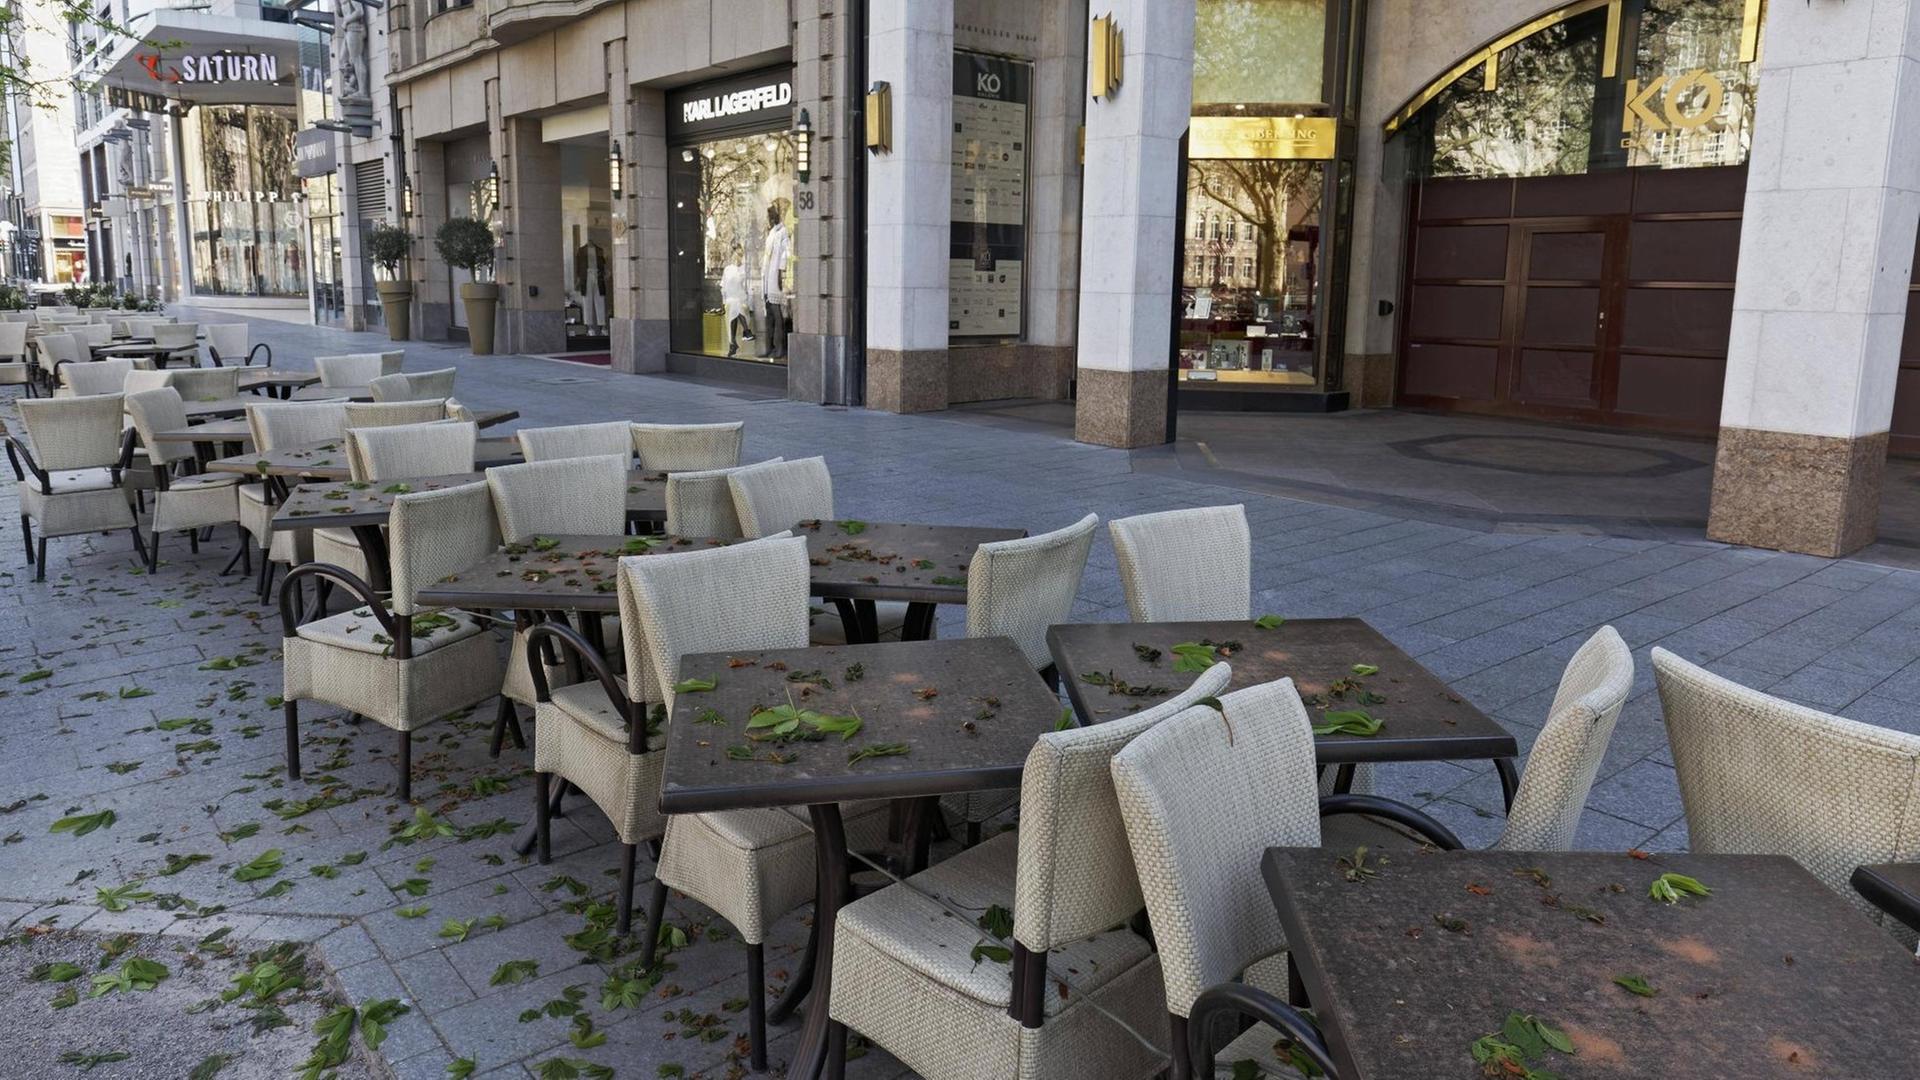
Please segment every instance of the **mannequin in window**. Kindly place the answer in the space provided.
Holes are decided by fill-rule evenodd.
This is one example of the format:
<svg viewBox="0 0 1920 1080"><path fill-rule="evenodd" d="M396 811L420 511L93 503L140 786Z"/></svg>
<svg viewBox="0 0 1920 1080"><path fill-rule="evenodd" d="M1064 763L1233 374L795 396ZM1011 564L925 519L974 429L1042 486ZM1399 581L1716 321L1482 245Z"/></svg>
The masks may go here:
<svg viewBox="0 0 1920 1080"><path fill-rule="evenodd" d="M589 239L576 250L574 258L575 291L581 297L582 321L589 332L598 333L606 324L607 301L605 264L601 248Z"/></svg>
<svg viewBox="0 0 1920 1080"><path fill-rule="evenodd" d="M785 357L785 308L787 304L786 267L791 245L788 229L783 219L780 206L776 203L767 208L768 231L764 240L761 273L766 315L761 352L757 354L764 359L780 359Z"/></svg>
<svg viewBox="0 0 1920 1080"><path fill-rule="evenodd" d="M732 249L728 262L721 275L720 288L728 333L727 357L736 356L739 338L743 336L750 341L754 339L749 312L749 301L746 269L744 265L744 251L737 243Z"/></svg>

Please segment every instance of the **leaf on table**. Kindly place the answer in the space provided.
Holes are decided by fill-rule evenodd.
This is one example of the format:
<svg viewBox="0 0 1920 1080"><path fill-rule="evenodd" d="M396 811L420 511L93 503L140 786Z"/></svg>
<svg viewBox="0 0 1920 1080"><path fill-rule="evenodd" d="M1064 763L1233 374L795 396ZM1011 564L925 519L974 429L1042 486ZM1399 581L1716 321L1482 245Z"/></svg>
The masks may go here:
<svg viewBox="0 0 1920 1080"><path fill-rule="evenodd" d="M1673 872L1662 873L1649 887L1649 894L1652 899L1663 901L1669 904L1678 904L1685 895L1704 896L1711 894L1711 890L1696 879Z"/></svg>
<svg viewBox="0 0 1920 1080"><path fill-rule="evenodd" d="M1356 663L1351 666L1350 670L1353 675L1365 677L1378 673L1379 669L1376 665L1361 663Z"/></svg>
<svg viewBox="0 0 1920 1080"><path fill-rule="evenodd" d="M1215 648L1208 644L1187 642L1171 645L1171 650L1175 658L1173 668L1176 672L1199 672L1204 671L1216 663Z"/></svg>
<svg viewBox="0 0 1920 1080"><path fill-rule="evenodd" d="M1641 975L1624 974L1614 976L1612 982L1628 992L1641 997L1654 997L1660 992Z"/></svg>
<svg viewBox="0 0 1920 1080"><path fill-rule="evenodd" d="M674 689L676 694L683 693L695 693L713 691L718 684L714 679L694 677L676 683Z"/></svg>
<svg viewBox="0 0 1920 1080"><path fill-rule="evenodd" d="M1322 722L1313 726L1314 735L1333 735L1337 734L1367 737L1377 734L1383 726L1383 721L1370 715L1364 710L1342 710L1323 713Z"/></svg>
<svg viewBox="0 0 1920 1080"><path fill-rule="evenodd" d="M1276 615L1266 614L1255 619L1253 623L1256 628L1266 630L1276 629L1284 624L1285 619Z"/></svg>
<svg viewBox="0 0 1920 1080"><path fill-rule="evenodd" d="M848 519L837 522L841 529L848 535L858 535L865 532L868 526L866 522L855 519Z"/></svg>
<svg viewBox="0 0 1920 1080"><path fill-rule="evenodd" d="M849 753L848 764L852 765L871 758L905 755L911 751L907 743L882 743L867 746Z"/></svg>

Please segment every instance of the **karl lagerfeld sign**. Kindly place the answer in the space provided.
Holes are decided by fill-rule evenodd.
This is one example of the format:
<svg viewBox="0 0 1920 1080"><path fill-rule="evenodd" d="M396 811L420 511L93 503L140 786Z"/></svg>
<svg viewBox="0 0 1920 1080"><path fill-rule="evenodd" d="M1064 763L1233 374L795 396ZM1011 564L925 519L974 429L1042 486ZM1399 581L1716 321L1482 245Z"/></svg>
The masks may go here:
<svg viewBox="0 0 1920 1080"><path fill-rule="evenodd" d="M791 123L792 86L789 69L781 68L747 74L716 82L697 85L670 94L667 103L667 133L670 141L682 142L740 130L766 130L785 127Z"/></svg>

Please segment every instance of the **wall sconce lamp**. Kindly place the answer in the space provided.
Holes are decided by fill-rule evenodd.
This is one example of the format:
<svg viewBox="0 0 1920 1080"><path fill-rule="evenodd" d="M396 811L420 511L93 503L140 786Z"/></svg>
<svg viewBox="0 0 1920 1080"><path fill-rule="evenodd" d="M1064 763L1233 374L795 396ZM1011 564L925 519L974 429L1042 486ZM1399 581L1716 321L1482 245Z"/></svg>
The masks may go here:
<svg viewBox="0 0 1920 1080"><path fill-rule="evenodd" d="M1105 98L1110 100L1122 83L1123 75L1124 33L1117 25L1112 14L1093 18L1089 54L1089 88L1091 97L1096 100Z"/></svg>
<svg viewBox="0 0 1920 1080"><path fill-rule="evenodd" d="M865 145L871 153L890 153L892 131L891 84L882 80L873 83L865 98Z"/></svg>
<svg viewBox="0 0 1920 1080"><path fill-rule="evenodd" d="M496 161L490 163L489 175L485 183L485 195L488 213L492 214L500 209L500 175Z"/></svg>
<svg viewBox="0 0 1920 1080"><path fill-rule="evenodd" d="M403 173L400 178L400 208L403 219L410 219L416 214L415 194L409 178Z"/></svg>
<svg viewBox="0 0 1920 1080"><path fill-rule="evenodd" d="M623 197L623 189L624 162L620 141L616 138L612 141L608 160L610 197L617 202Z"/></svg>
<svg viewBox="0 0 1920 1080"><path fill-rule="evenodd" d="M794 165L797 182L804 184L809 182L811 174L811 145L813 130L808 109L802 108L793 129L795 156Z"/></svg>

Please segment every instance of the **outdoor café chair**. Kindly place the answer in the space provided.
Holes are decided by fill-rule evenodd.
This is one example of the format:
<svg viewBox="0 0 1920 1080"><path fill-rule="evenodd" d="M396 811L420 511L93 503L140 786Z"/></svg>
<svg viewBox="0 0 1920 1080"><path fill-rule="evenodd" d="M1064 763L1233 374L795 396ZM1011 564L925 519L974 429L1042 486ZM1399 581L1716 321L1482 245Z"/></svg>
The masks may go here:
<svg viewBox="0 0 1920 1080"><path fill-rule="evenodd" d="M175 474L177 470L196 461L192 444L156 440L155 432L183 429L187 423L180 393L170 386L127 395L124 405L144 450L151 473L154 498L147 552L148 573L157 570L161 534L169 531L187 531L191 551L198 553L198 532L203 528L227 524L235 524L244 573L251 573L246 531L239 521L239 476L227 473Z"/></svg>
<svg viewBox="0 0 1920 1080"><path fill-rule="evenodd" d="M744 537L753 538L793 528L798 522L835 520L833 487L824 456L801 459L770 461L740 467L729 474L728 482ZM901 602L881 601L874 604L878 640L901 640L909 605ZM839 619L814 626L813 643L820 645L844 644L852 633L847 624L852 606L842 604Z"/></svg>
<svg viewBox="0 0 1920 1080"><path fill-rule="evenodd" d="M473 471L477 430L474 425L438 421L371 428L347 428L345 449L351 481L377 484L406 478L469 473ZM359 579L370 578L365 553L352 529L323 526L312 531L313 561L341 567ZM317 598L324 612L330 585L324 579L316 583Z"/></svg>
<svg viewBox="0 0 1920 1080"><path fill-rule="evenodd" d="M618 454L500 466L487 470L487 483L504 543L528 543L536 535L620 536L626 529L625 502L629 460L625 450ZM500 710L492 734L492 752L497 756L507 730L518 726L511 711L513 703L535 705L535 686L528 673L528 631L535 625L536 613L516 612L516 629L512 639ZM619 640L621 620L610 616L602 618L603 635L610 652ZM559 669L549 673L549 683L559 683L564 676ZM551 647L541 650L543 660L551 661Z"/></svg>
<svg viewBox="0 0 1920 1080"><path fill-rule="evenodd" d="M1057 676L1045 636L1050 625L1069 622L1098 523L1097 515L1091 513L1072 525L1040 535L980 544L973 555L968 571L967 637L1003 636L1012 639L1035 669L1057 685ZM973 791L941 798L944 814L965 824L968 846L979 842L982 826L1014 804L1017 791Z"/></svg>
<svg viewBox="0 0 1920 1080"><path fill-rule="evenodd" d="M64 377L61 373L67 366L91 362L90 353L85 343L73 334L63 331L40 334L35 343L40 367L48 386L52 387L54 396L72 396L71 391L62 393ZM131 369L131 361L122 361Z"/></svg>
<svg viewBox="0 0 1920 1080"><path fill-rule="evenodd" d="M1529 753L1502 834L1491 849L1513 851L1571 851L1585 805L1633 683L1634 665L1630 649L1612 626L1604 626L1579 648L1567 665L1546 720ZM1421 842L1384 821L1356 815L1337 818L1326 826L1327 846L1339 849L1405 847Z"/></svg>
<svg viewBox="0 0 1920 1080"><path fill-rule="evenodd" d="M411 732L451 713L474 706L499 693L503 671L498 642L483 618L459 609L423 609L415 600L415 592L488 556L496 546L485 485L479 483L397 496L389 520L391 598L380 598L365 581L334 566L311 562L289 571L279 595L283 630L284 710L288 777L300 778L299 701L322 702L373 720L397 732L397 797L410 801ZM351 593L362 606L299 624L296 617L300 580L305 577L329 581Z"/></svg>
<svg viewBox="0 0 1920 1080"><path fill-rule="evenodd" d="M173 321L171 317L156 316L149 315L140 317L128 317L125 322L130 337L150 339L154 337L154 327L158 325L167 324Z"/></svg>
<svg viewBox="0 0 1920 1080"><path fill-rule="evenodd" d="M195 322L182 323L160 323L152 327L155 349L176 352L189 359L191 366L197 366L199 325Z"/></svg>
<svg viewBox="0 0 1920 1080"><path fill-rule="evenodd" d="M727 479L739 467L668 473L665 490L666 532L674 536L726 539L739 539L743 534ZM783 458L772 458L772 462L781 462Z"/></svg>
<svg viewBox="0 0 1920 1080"><path fill-rule="evenodd" d="M254 447L263 454L279 447L300 445L344 438L344 410L340 402L265 403L248 406L246 413ZM259 594L263 604L269 602L276 564L292 567L312 560L312 539L309 529L275 530L271 525L276 503L268 482L247 482L238 490L242 523L263 553Z"/></svg>
<svg viewBox="0 0 1920 1080"><path fill-rule="evenodd" d="M235 368L221 369L182 368L170 371L170 385L179 392L184 401L225 401L240 397L239 382L240 370Z"/></svg>
<svg viewBox="0 0 1920 1080"><path fill-rule="evenodd" d="M1240 620L1250 618L1251 545L1243 506L1231 505L1166 511L1112 520L1109 527L1131 620L1135 622L1164 622L1198 620Z"/></svg>
<svg viewBox="0 0 1920 1080"><path fill-rule="evenodd" d="M350 431L356 428L419 424L448 419L445 399L422 401L362 402L344 402L346 427ZM421 472L410 475L431 475Z"/></svg>
<svg viewBox="0 0 1920 1080"><path fill-rule="evenodd" d="M432 399L444 399L453 396L457 367L421 372L384 374L370 381L368 385L373 400L377 402L392 401L412 401Z"/></svg>
<svg viewBox="0 0 1920 1080"><path fill-rule="evenodd" d="M137 551L146 556L136 517L123 486L123 398L118 393L60 399L30 399L15 402L23 431L7 435L7 453L16 477L22 531L28 562L36 566L35 581L45 581L47 539L127 528Z"/></svg>
<svg viewBox="0 0 1920 1080"><path fill-rule="evenodd" d="M25 387L27 396L31 397L37 394L30 364L26 340L28 324L22 322L8 321L0 323L0 386L16 385Z"/></svg>
<svg viewBox="0 0 1920 1080"><path fill-rule="evenodd" d="M619 686L602 666L600 680L557 691L565 721L548 728L544 713L535 728L536 790L545 795L544 774L564 767L594 783L595 762L635 748L646 753L654 711L632 700L649 697L670 717L683 655L716 651L800 648L807 646L809 564L805 540L785 535L733 546L621 559L618 578L630 672L627 708L633 724L607 723L605 710L620 697ZM613 816L625 850L619 906L623 934L631 902L636 843L659 836L660 843L640 966L651 967L669 887L688 896L726 918L748 948L749 1053L755 1070L766 1068L764 943L773 922L815 898L814 836L806 819L788 808L661 816L657 810L662 755L656 752L647 762L630 762L632 784L603 788L595 801ZM851 844L871 847L885 842L890 805L876 801L843 806ZM566 733L556 756L549 756L548 740L555 731ZM551 623L535 632L565 636ZM604 717L595 726L587 702Z"/></svg>
<svg viewBox="0 0 1920 1080"><path fill-rule="evenodd" d="M743 440L744 421L706 424L676 424L634 423L630 425L633 450L639 457L641 467L651 472L665 472L730 468L739 465Z"/></svg>
<svg viewBox="0 0 1920 1080"><path fill-rule="evenodd" d="M520 429L516 433L525 461L531 463L583 457L620 456L623 460L632 458L633 450L630 426L626 421Z"/></svg>
<svg viewBox="0 0 1920 1080"><path fill-rule="evenodd" d="M1139 737L1113 757L1111 773L1137 882L1159 950L1175 1080L1215 1075L1210 1045L1196 1057L1190 1046L1207 1042L1212 1016L1229 1009L1258 1021L1223 1052L1228 1061L1253 1059L1273 1077L1292 1074L1271 1048L1283 1035L1297 1042L1319 1068L1334 1072L1313 1026L1274 992L1286 982L1285 939L1260 871L1260 855L1270 846L1321 847L1322 816L1363 812L1393 819L1447 850L1460 844L1444 826L1410 807L1369 795L1319 795L1312 722L1290 678L1240 690L1187 709Z"/></svg>
<svg viewBox="0 0 1920 1080"><path fill-rule="evenodd" d="M112 343L111 324L104 322L77 323L70 327L70 332L88 346L103 346Z"/></svg>
<svg viewBox="0 0 1920 1080"><path fill-rule="evenodd" d="M123 394L126 375L134 369L134 361L124 358L111 358L106 360L62 363L60 369L62 384L55 397L67 397Z"/></svg>
<svg viewBox="0 0 1920 1080"><path fill-rule="evenodd" d="M1920 736L1842 718L1753 690L1703 669L1662 648L1652 650L1652 661L1686 818L1690 851L1697 853L1781 854L1790 857L1913 947L1916 935L1871 905L1849 886L1850 875L1860 865L1920 860Z"/></svg>
<svg viewBox="0 0 1920 1080"><path fill-rule="evenodd" d="M1226 688L1230 664L1218 662L1178 696L1122 720L1042 734L1024 763L1021 828L996 835L932 867L842 907L836 923L829 1016L887 1050L926 1080L971 1080L988 1076L1016 1080L1147 1080L1163 1071L1166 1059L1115 1023L1115 1017L1156 1044L1166 1041L1160 963L1150 942L1128 926L1143 904L1108 768L1113 755L1159 722ZM980 926L980 919L994 908L1011 913L1011 935ZM829 1055L844 1055L844 1029L829 1031ZM1010 963L981 957L979 948L1010 949Z"/></svg>
<svg viewBox="0 0 1920 1080"><path fill-rule="evenodd" d="M247 323L235 324L208 324L206 328L209 359L214 367L236 364L243 366L253 366L256 356L262 357L261 366L271 366L272 351L269 345L263 342L250 345L250 329Z"/></svg>
<svg viewBox="0 0 1920 1080"><path fill-rule="evenodd" d="M141 393L172 386L173 377L178 371L158 369L139 369L135 368L125 375L122 385L122 392L129 397Z"/></svg>
<svg viewBox="0 0 1920 1080"><path fill-rule="evenodd" d="M358 387L366 386L379 376L399 373L405 353L398 351L379 353L362 353L314 357L314 367L323 388Z"/></svg>

